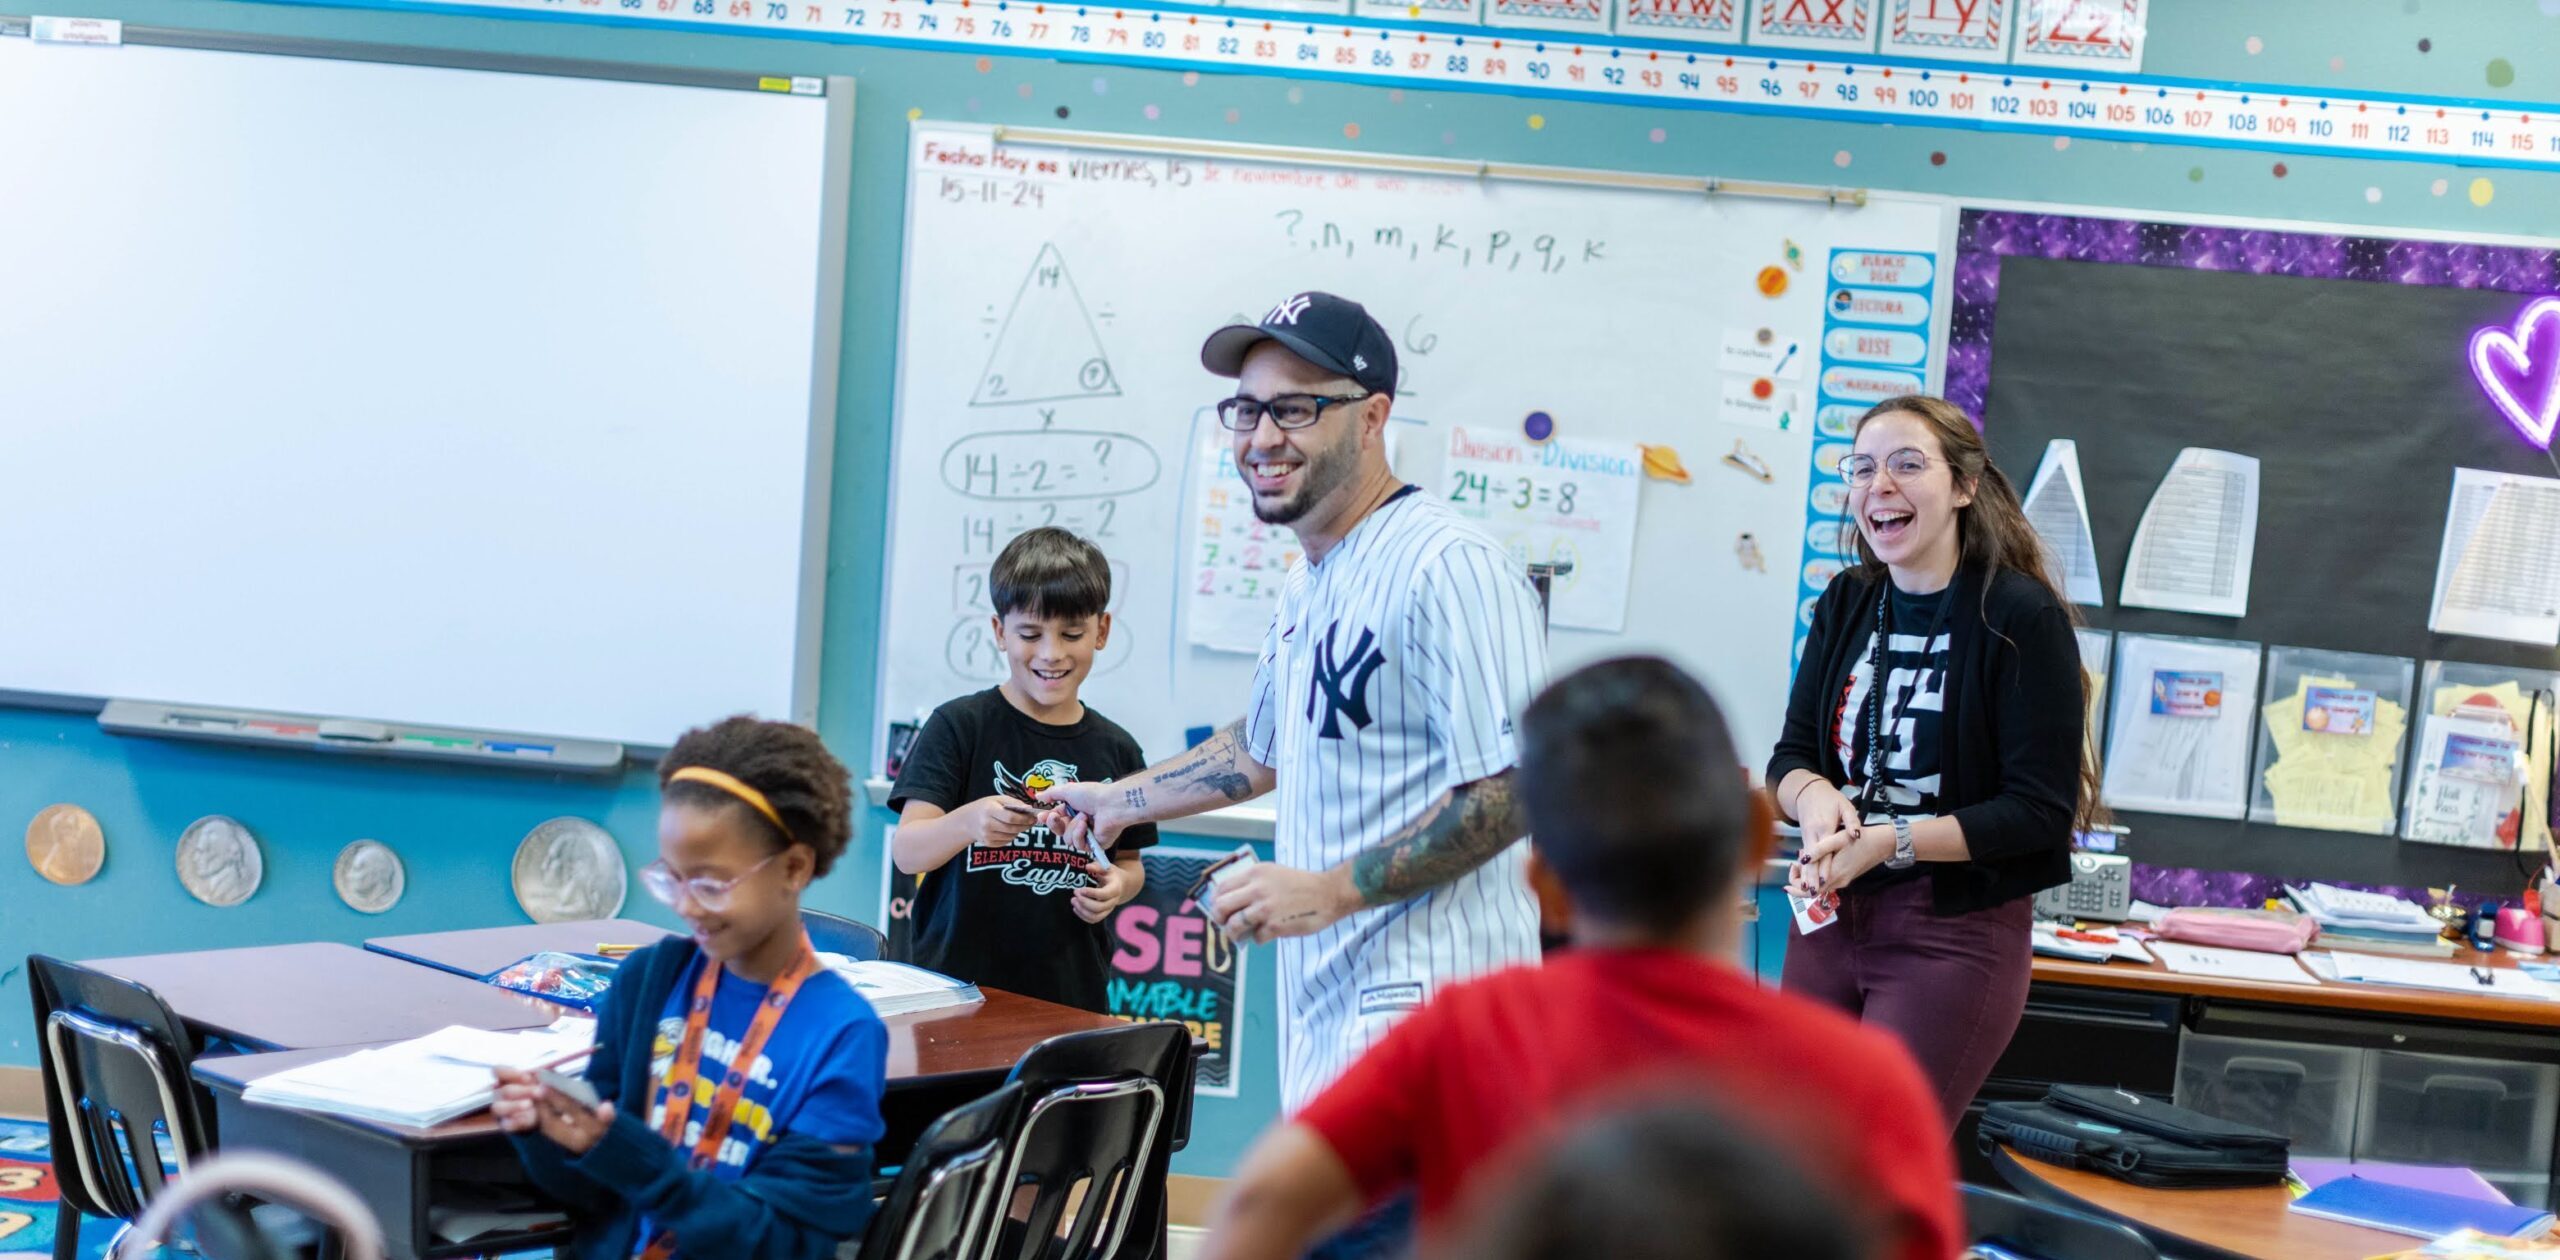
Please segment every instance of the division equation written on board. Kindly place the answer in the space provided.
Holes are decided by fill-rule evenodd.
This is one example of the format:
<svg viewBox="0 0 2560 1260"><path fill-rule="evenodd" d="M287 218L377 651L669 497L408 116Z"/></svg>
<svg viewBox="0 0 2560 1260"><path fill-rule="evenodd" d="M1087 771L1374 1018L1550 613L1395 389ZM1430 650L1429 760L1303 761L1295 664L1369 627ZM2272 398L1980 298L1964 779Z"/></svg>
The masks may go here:
<svg viewBox="0 0 2560 1260"><path fill-rule="evenodd" d="M1559 577L1551 595L1550 620L1554 626L1620 632L1625 625L1641 484L1641 453L1633 443L1555 439L1535 444L1519 436L1452 426L1437 492L1456 513L1479 521L1523 563L1571 564L1571 571Z"/></svg>

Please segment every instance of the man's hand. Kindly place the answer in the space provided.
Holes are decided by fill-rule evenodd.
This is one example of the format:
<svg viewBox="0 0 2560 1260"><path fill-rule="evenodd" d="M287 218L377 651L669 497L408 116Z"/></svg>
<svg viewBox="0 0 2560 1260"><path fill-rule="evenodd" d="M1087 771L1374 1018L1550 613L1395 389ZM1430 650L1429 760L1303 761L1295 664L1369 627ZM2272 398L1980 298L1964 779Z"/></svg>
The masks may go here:
<svg viewBox="0 0 2560 1260"><path fill-rule="evenodd" d="M1310 935L1344 918L1363 904L1345 869L1312 872L1268 862L1260 862L1234 875L1222 877L1210 912L1222 931L1239 945Z"/></svg>
<svg viewBox="0 0 2560 1260"><path fill-rule="evenodd" d="M1037 818L1071 847L1087 847L1087 836L1093 837L1105 851L1114 846L1121 832L1131 825L1136 806L1143 804L1143 789L1110 782L1060 782L1038 793L1037 800L1044 807Z"/></svg>
<svg viewBox="0 0 2560 1260"><path fill-rule="evenodd" d="M1072 908L1078 917L1088 923L1099 923L1119 906L1135 898L1143 887L1143 872L1134 862L1127 866L1087 862L1083 869L1094 882L1091 886L1075 890L1072 895Z"/></svg>

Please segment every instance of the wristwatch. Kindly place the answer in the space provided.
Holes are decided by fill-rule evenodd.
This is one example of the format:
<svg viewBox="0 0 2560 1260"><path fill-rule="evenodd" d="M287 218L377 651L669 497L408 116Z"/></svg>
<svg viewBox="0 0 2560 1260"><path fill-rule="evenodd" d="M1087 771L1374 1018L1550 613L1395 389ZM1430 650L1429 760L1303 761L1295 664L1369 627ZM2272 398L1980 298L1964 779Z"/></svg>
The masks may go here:
<svg viewBox="0 0 2560 1260"><path fill-rule="evenodd" d="M1916 855L1910 821L1903 816L1894 816L1891 820L1895 835L1894 853L1884 864L1888 869L1899 870L1907 869L1916 863Z"/></svg>

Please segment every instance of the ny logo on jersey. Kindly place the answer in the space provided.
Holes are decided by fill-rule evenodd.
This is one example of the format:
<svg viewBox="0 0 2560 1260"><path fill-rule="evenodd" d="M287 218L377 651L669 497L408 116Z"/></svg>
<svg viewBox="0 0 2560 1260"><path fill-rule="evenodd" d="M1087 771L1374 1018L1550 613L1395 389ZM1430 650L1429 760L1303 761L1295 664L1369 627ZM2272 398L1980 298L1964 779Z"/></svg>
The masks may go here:
<svg viewBox="0 0 2560 1260"><path fill-rule="evenodd" d="M1374 721L1365 695L1371 680L1385 662L1373 630L1364 629L1350 649L1347 661L1336 656L1334 642L1339 623L1330 624L1323 640L1317 646L1306 716L1313 721L1319 699L1323 703L1324 713L1318 733L1321 738L1342 739L1339 719L1347 717L1356 729L1364 729Z"/></svg>

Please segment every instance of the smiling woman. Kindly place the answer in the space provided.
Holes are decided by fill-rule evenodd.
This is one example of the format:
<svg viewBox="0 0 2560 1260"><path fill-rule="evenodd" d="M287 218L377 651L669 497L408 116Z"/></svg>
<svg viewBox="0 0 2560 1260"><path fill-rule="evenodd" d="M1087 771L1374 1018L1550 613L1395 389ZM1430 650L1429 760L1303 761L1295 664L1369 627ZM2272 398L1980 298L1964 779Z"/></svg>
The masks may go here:
<svg viewBox="0 0 2560 1260"><path fill-rule="evenodd" d="M2096 809L2095 768L2083 763L2084 682L2069 605L2052 585L2041 544L2024 519L2013 484L1989 459L1976 427L1962 411L1937 397L1903 396L1879 404L1858 421L1852 452L1840 461L1859 564L1836 576L1817 603L1781 738L1768 770L1780 807L1803 826L1805 846L1789 879L1801 929L1786 955L1784 985L1901 1035L1936 1088L1950 1124L1959 1118L2019 1023L2029 977L2031 894L2067 880L2070 835Z"/></svg>

